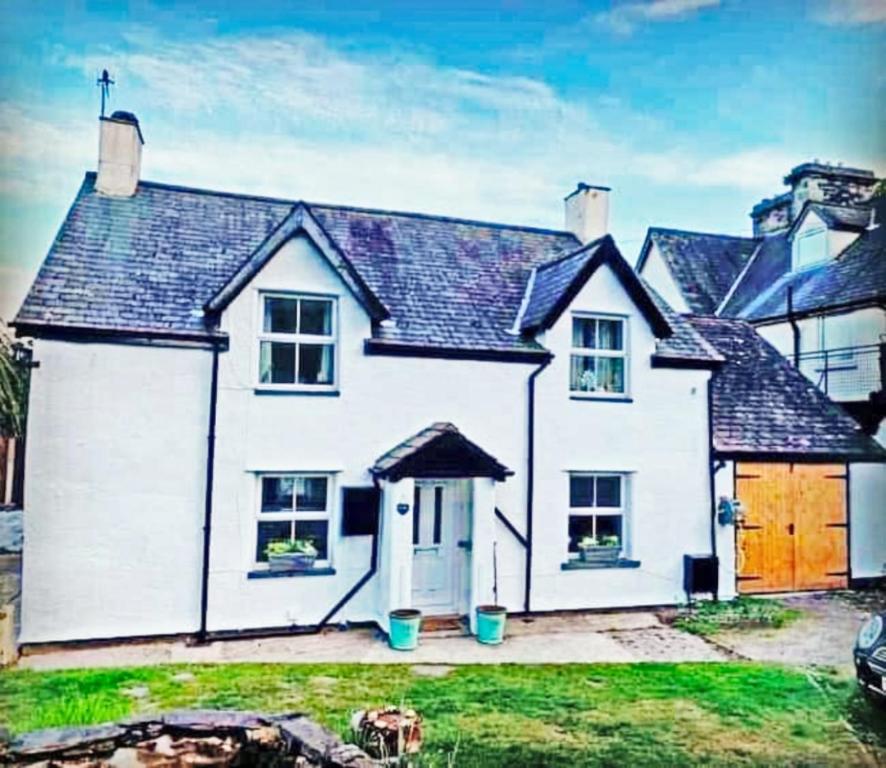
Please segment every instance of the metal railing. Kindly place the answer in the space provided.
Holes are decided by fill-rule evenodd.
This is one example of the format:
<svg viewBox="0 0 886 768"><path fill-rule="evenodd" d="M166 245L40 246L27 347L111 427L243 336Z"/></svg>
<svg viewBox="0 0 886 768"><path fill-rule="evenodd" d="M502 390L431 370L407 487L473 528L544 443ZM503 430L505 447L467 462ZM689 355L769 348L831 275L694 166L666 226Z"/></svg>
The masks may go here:
<svg viewBox="0 0 886 768"><path fill-rule="evenodd" d="M799 370L826 394L836 401L867 400L872 393L882 392L886 369L886 343L859 346L836 348L803 353L799 355Z"/></svg>

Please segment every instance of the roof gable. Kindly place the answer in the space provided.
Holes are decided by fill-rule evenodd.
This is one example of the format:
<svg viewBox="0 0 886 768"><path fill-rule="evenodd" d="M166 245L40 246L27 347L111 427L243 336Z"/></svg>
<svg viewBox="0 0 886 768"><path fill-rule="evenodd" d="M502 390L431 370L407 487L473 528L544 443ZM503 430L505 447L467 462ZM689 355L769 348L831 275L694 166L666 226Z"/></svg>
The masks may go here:
<svg viewBox="0 0 886 768"><path fill-rule="evenodd" d="M538 267L531 283L531 290L520 325L522 333L531 333L550 328L574 300L581 289L599 267L605 264L609 266L634 303L649 323L656 338L666 338L672 335L671 327L659 308L645 289L639 278L620 254L611 236L607 235L568 255Z"/></svg>
<svg viewBox="0 0 886 768"><path fill-rule="evenodd" d="M374 321L387 319L391 314L376 295L370 290L349 260L331 239L315 219L306 205L300 203L292 207L291 211L254 251L229 280L206 304L207 312L218 313L224 310L274 256L284 244L300 234L307 235Z"/></svg>
<svg viewBox="0 0 886 768"><path fill-rule="evenodd" d="M652 244L654 243L691 312L698 314L713 314L724 298L758 246L759 239L659 228L650 228L637 263L637 271L642 272L648 259Z"/></svg>
<svg viewBox="0 0 886 768"><path fill-rule="evenodd" d="M406 477L424 478L465 477L491 477L501 482L513 473L493 457L467 438L451 423L437 422L422 430L393 448L378 459L370 471L375 477L396 481Z"/></svg>

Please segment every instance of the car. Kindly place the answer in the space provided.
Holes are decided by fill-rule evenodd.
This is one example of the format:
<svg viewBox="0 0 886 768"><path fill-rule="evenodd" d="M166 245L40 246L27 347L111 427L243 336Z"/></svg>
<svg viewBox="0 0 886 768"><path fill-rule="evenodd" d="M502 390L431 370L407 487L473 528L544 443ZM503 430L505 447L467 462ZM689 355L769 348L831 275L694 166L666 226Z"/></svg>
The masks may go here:
<svg viewBox="0 0 886 768"><path fill-rule="evenodd" d="M863 692L869 697L882 703L886 703L886 612L873 615L863 624L858 633L854 650L854 658L857 681Z"/></svg>

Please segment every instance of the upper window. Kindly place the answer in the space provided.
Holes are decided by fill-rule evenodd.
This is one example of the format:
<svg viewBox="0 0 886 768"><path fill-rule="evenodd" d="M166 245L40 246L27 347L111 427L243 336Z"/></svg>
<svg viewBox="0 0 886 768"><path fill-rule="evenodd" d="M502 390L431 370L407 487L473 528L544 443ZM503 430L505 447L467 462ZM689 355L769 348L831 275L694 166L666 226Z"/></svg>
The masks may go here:
<svg viewBox="0 0 886 768"><path fill-rule="evenodd" d="M572 317L572 341L570 375L570 391L580 393L590 393L606 396L624 395L627 391L627 324L625 318L577 315Z"/></svg>
<svg viewBox="0 0 886 768"><path fill-rule="evenodd" d="M625 474L572 473L570 477L569 542L568 548L571 556L577 556L583 548L595 546L616 548L620 552L624 547L625 483Z"/></svg>
<svg viewBox="0 0 886 768"><path fill-rule="evenodd" d="M827 260L829 256L827 229L822 227L806 230L796 237L793 244L794 250L794 269L800 269Z"/></svg>
<svg viewBox="0 0 886 768"><path fill-rule="evenodd" d="M261 495L257 529L256 562L267 562L269 553L281 544L296 544L300 546L281 548L312 553L316 564L325 565L329 562L329 548L331 477L327 475L265 475L260 478Z"/></svg>
<svg viewBox="0 0 886 768"><path fill-rule="evenodd" d="M336 336L334 299L321 297L262 295L262 321L259 345L259 384L264 385L280 385L298 388L331 388L335 382L335 352Z"/></svg>

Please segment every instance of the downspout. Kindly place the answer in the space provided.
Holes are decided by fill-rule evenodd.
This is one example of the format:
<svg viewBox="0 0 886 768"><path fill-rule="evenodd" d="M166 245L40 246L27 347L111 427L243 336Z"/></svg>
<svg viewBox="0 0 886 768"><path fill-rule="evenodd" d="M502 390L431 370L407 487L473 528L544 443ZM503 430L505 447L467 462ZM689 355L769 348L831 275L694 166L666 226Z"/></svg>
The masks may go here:
<svg viewBox="0 0 886 768"><path fill-rule="evenodd" d="M551 363L553 356L549 356L528 378L528 423L527 446L527 520L526 524L524 608L524 612L530 612L531 600L533 528L534 461L535 394L535 380L542 371Z"/></svg>
<svg viewBox="0 0 886 768"><path fill-rule="evenodd" d="M197 643L205 643L207 639L207 623L211 531L213 494L215 449L218 384L219 343L215 342L212 347L212 364L209 418L207 441L206 478L203 535L203 551L201 583L200 625L197 635Z"/></svg>
<svg viewBox="0 0 886 768"><path fill-rule="evenodd" d="M717 580L719 584L719 566L716 534L717 516L717 503L715 485L715 477L717 472L725 466L723 461L714 462L713 449L713 407L712 384L713 374L707 380L707 409L708 431L708 455L709 477L709 490L711 502L710 517L710 538L711 554L717 565ZM714 591L712 599L716 602L718 598L718 592Z"/></svg>
<svg viewBox="0 0 886 768"><path fill-rule="evenodd" d="M787 318L792 330L793 340L793 360L795 368L799 369L800 361L801 338L800 334L800 330L795 318L793 302L793 286L788 286L787 291Z"/></svg>

